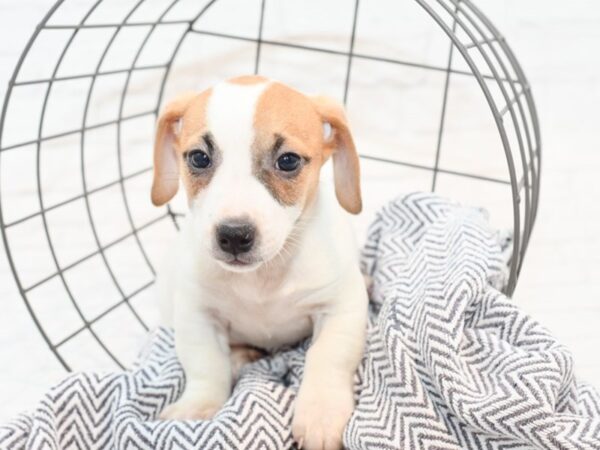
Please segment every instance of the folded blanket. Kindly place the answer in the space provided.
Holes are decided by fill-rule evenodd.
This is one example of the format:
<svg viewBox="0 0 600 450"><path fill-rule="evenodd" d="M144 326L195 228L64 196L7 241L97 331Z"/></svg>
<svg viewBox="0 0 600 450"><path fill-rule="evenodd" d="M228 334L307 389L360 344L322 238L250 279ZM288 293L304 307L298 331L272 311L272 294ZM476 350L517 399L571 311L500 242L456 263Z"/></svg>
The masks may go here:
<svg viewBox="0 0 600 450"><path fill-rule="evenodd" d="M600 449L600 397L595 390L576 381L570 354L542 327L497 290L506 269L499 236L489 228L483 211L461 207L431 194L413 194L390 203L378 215L371 228L363 256L363 267L374 279L367 350L356 377L357 406L345 432L344 441L347 448L442 449ZM249 449L293 447L290 429L294 397L300 381L307 342L244 367L230 400L213 420L194 422L156 421L160 409L180 396L186 380L175 355L172 331L165 329L155 330L132 371L109 374L80 373L72 375L49 391L36 410L0 428L0 447L13 449L30 448L202 449L223 448Z"/></svg>

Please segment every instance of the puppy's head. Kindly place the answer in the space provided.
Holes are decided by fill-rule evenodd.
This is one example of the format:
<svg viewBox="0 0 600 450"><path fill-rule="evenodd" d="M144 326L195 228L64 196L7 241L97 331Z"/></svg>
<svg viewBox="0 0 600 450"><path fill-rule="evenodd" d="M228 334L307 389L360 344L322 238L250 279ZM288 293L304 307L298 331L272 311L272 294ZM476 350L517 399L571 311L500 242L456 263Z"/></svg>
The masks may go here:
<svg viewBox="0 0 600 450"><path fill-rule="evenodd" d="M308 97L280 83L255 76L248 76L229 80L203 92L183 95L167 105L158 122L154 152L154 179L152 189L152 201L157 206L168 202L177 192L180 178L186 190L195 230L208 252L225 268L234 271L247 271L255 269L280 253L316 192L321 167L329 157L333 157L336 194L339 202L348 212L357 213L361 210L358 157L342 107L323 97Z"/></svg>

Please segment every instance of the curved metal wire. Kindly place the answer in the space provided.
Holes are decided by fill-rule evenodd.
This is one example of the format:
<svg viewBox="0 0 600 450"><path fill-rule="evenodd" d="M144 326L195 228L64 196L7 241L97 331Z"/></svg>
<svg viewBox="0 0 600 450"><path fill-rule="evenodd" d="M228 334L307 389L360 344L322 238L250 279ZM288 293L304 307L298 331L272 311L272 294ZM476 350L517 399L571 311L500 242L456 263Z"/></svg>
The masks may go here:
<svg viewBox="0 0 600 450"><path fill-rule="evenodd" d="M164 20L178 1L171 0L155 21L133 22L128 21L147 0L138 0L122 19L113 23L88 23L88 19L103 0L96 0L79 22L72 25L56 25L48 23L66 0L59 0L51 8L33 34L23 52L10 79L0 119L0 178L2 174L2 154L34 144L36 152L36 186L39 210L9 222L5 220L0 189L0 228L10 267L28 311L46 343L61 364L68 370L72 368L62 352L62 346L88 330L101 350L120 366L124 365L92 327L121 305L127 307L142 327L147 327L130 300L153 284L152 280L126 294L104 252L132 237L151 274L155 274L153 264L139 236L139 232L169 219L177 229L178 214L167 204L165 213L136 227L125 182L148 173L152 168L145 168L126 175L124 171L122 125L125 121L146 116L156 117L158 109L164 99L165 87L173 75L174 62L186 38L193 35L201 35L256 44L253 73L260 73L261 49L263 45L342 56L346 58L343 97L345 103L351 93L353 60L372 61L444 73L445 77L434 161L431 166L371 155L360 155L365 159L402 166L432 173L431 186L435 191L438 173L503 185L511 189L514 237L507 293L512 294L527 250L539 203L541 148L539 124L531 89L523 71L505 39L484 14L469 0L414 0L446 34L449 40L447 65L440 66L355 52L355 44L361 0L355 0L347 51L265 39L263 35L266 0L261 0L258 15L258 27L255 38L200 29L196 24L199 18L218 1L210 0L182 20ZM444 130L449 90L455 75L474 77L492 114L505 157L509 180L439 167L444 144ZM46 204L41 181L41 147L44 142L80 133L80 167L83 192L54 204ZM60 265L45 214L82 199L96 246L95 250L64 266ZM121 299L90 319L86 318L63 274L95 256L100 257ZM40 218L55 270L26 287L14 259L15 252L7 231L35 218ZM42 102L42 111L36 139L6 145L3 140L9 103L15 87L47 84ZM90 79L88 91L84 93L84 110L80 128L43 136L47 102L54 83ZM56 342L51 339L43 325L52 318L40 317L31 303L30 292L56 278L60 281L77 315L83 324ZM117 179L92 189L88 187L85 165L86 132L116 125ZM43 30L68 30L72 32L60 54L50 77L19 81L18 76L25 60ZM110 29L110 36L92 72L59 76L58 71L64 57L78 33L84 29ZM92 212L89 196L118 185L129 230L110 242L102 244ZM120 94L117 118L87 126L93 88L100 76L125 74L125 82ZM153 109L128 116L124 115L126 97L134 71L162 70L156 103ZM178 24L188 26L177 39L166 64L137 65L141 55L154 32L160 24ZM115 44L117 35L124 27L149 27L127 68L101 71L108 52ZM454 61L459 57L467 63L468 70L454 68ZM491 94L489 83L499 88L501 102ZM516 144L509 139L509 128L515 132ZM462 42L460 36L466 36L468 42ZM518 178L517 166L523 174Z"/></svg>
<svg viewBox="0 0 600 450"><path fill-rule="evenodd" d="M122 135L121 119L123 116L123 112L125 101L125 95L123 94L120 99L118 112L117 135L117 149L119 177L123 178ZM171 0L168 6L163 12L158 19L150 28L133 59L131 65L132 69L136 65L141 54L157 26L177 3L177 0ZM133 230L135 227L124 183L122 181L120 188L126 211L128 222ZM144 260L154 277L156 274L155 269L151 263L147 254L136 231L134 235L135 240ZM127 92L130 84L132 71L126 73L126 78L123 90L123 93ZM160 105L156 104L156 113Z"/></svg>
<svg viewBox="0 0 600 450"><path fill-rule="evenodd" d="M539 163L536 168L534 158L528 163L526 158L519 126L514 109L514 102L520 103L520 95L530 90L525 78L520 78L522 71L516 71L522 90L519 94L514 87L514 83L497 52L493 48L492 42L499 41L505 41L496 29L489 28L492 39L488 38L465 11L478 16L483 16L479 10L475 9L469 0L449 0L454 7L453 9L443 0L435 1L452 19L452 29L447 23L426 0L416 0L444 31L458 50L471 70L481 89L490 108L499 133L504 150L509 173L513 202L513 252L511 260L509 281L506 290L509 295L514 292L518 276L535 218L536 209L532 208L530 196L529 170L531 166L534 173L539 173ZM518 140L519 152L523 167L523 185L525 189L525 218L523 235L521 231L521 213L520 209L521 195L521 181L517 178L513 150L510 145L503 117L506 112L510 113ZM503 109L499 109L487 85L481 70L471 56L468 49L476 48L486 63L486 69L490 70L493 78L496 82L506 103ZM491 48L494 56L501 66L505 77L500 76L485 48ZM471 39L471 43L464 43L460 41L455 30L456 25ZM468 21L479 34L479 39L460 17L461 13L465 15ZM509 96L503 84L504 81L508 81L513 91L514 99ZM505 45L505 53L514 57L511 50ZM537 117L532 115L532 120L537 124ZM536 153L530 147L529 155ZM524 126L528 124L523 116Z"/></svg>
<svg viewBox="0 0 600 450"><path fill-rule="evenodd" d="M0 188L0 230L2 235L3 243L11 271L20 294L23 299L28 312L49 348L61 364L68 370L69 367L65 360L54 346L50 338L44 330L40 321L34 311L31 304L28 299L24 286L18 274L15 262L10 252L10 247L6 229L3 211L3 203L1 198L2 192ZM0 118L0 152L2 148L2 139L8 106L11 93L20 69L28 52L41 30L41 26L36 29L31 37L20 57L8 83L8 87ZM62 2L56 2L49 10L43 18L41 24L46 23L59 7ZM0 182L2 173L2 159L0 154Z"/></svg>
<svg viewBox="0 0 600 450"><path fill-rule="evenodd" d="M52 259L66 293L80 319L87 325L89 323L82 311L69 286L60 267L50 234L44 205L41 178L41 161L40 157L41 147L41 140L44 122L41 119L38 128L37 137L38 141L36 145L36 177L38 197L45 236L49 245ZM87 328L94 339L98 344L116 363L119 367L123 368L124 366L120 360L114 355L110 351L90 325ZM66 53L79 31L77 27L69 38L58 59L58 61L53 70L51 78L55 77ZM46 111L49 94L53 85L53 81L50 81L47 87L42 106L42 118ZM100 4L102 0L97 0L81 20L82 25Z"/></svg>
<svg viewBox="0 0 600 450"><path fill-rule="evenodd" d="M531 200L528 194L530 187L528 161L525 151L524 144L517 115L518 112L524 125L524 131L529 145L527 150L529 157L529 161L533 161L533 150L529 136L529 132L526 126L526 120L521 99L522 94L531 89L527 83L521 85L521 89L518 91L513 80L510 78L510 74L500 56L493 45L488 41L487 45L483 48L483 43L480 43L481 49L488 48L491 52L497 63L508 80L512 93L510 97L502 83L498 83L507 105L500 111L501 117L506 111L510 112L511 117L518 143L519 152L523 170L523 186L526 192L525 199L525 220L522 241L519 251L519 255L517 271L520 269L528 242L530 233L532 229L532 216L533 210L530 204ZM472 11L466 8L460 9L459 7L459 12L463 12L468 21L479 34L481 39L486 39L485 34L472 17ZM532 176L535 181L536 171L534 166L532 166ZM465 6L470 7L471 3L467 0L464 1ZM460 0L451 0L458 6ZM515 103L518 107L518 111L513 110ZM472 33L469 33L470 37L477 39ZM491 66L492 72L496 73L494 66ZM517 184L517 191L520 192L520 188ZM516 285L516 276L514 281Z"/></svg>
<svg viewBox="0 0 600 450"><path fill-rule="evenodd" d="M85 167L85 133L81 133L80 138L80 167L84 201L89 223L91 228L95 243L99 251L99 255L107 269L109 275L120 295L124 299L127 297L124 291L108 261L106 254L102 247L95 222L92 213L88 192ZM96 66L87 94L85 101L84 111L81 124L82 128L86 126L88 116L91 97L98 76L97 74L104 61L107 54L123 25L117 27L112 34ZM136 319L144 329L148 330L148 327L128 300L124 302ZM139 0L127 14L123 22L126 22L138 9L143 4L144 0ZM119 170L119 180L123 180L123 173ZM133 221L130 221L130 226L134 229ZM119 116L117 125L118 127L121 119ZM119 185L123 186L123 181L120 181ZM137 231L133 234L137 237ZM124 199L127 210L128 206ZM133 68L134 64L130 67Z"/></svg>

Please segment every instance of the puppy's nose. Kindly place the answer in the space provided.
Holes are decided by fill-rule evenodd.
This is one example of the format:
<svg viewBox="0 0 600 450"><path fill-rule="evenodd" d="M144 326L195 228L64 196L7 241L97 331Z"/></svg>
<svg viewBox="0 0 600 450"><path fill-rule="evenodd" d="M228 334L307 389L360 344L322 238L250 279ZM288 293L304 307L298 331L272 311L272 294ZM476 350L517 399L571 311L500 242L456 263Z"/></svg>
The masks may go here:
<svg viewBox="0 0 600 450"><path fill-rule="evenodd" d="M248 252L253 247L255 240L255 227L251 224L247 222L236 222L232 221L218 225L216 231L218 244L221 249L225 252L235 255Z"/></svg>

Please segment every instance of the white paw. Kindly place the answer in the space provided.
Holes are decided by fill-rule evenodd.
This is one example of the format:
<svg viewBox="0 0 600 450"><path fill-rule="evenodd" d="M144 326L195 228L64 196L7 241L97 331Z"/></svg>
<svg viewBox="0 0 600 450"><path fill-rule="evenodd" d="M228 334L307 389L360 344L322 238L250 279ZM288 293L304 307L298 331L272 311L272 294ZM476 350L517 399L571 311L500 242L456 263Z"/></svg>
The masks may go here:
<svg viewBox="0 0 600 450"><path fill-rule="evenodd" d="M214 402L200 400L195 398L186 398L185 394L181 399L174 403L167 406L159 415L159 419L164 420L207 420L212 418L220 409L222 405Z"/></svg>
<svg viewBox="0 0 600 450"><path fill-rule="evenodd" d="M292 423L292 434L299 448L310 450L338 450L342 448L343 432L354 409L353 393L351 388L310 388L300 389L296 402L294 416Z"/></svg>

